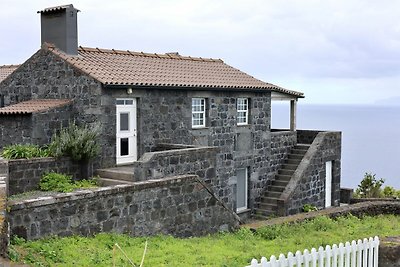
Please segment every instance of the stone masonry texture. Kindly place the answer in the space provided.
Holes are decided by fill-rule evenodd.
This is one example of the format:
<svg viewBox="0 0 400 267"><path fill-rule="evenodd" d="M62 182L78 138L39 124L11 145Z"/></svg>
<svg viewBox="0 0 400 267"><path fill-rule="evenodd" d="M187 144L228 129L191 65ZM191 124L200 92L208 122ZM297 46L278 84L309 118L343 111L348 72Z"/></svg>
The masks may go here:
<svg viewBox="0 0 400 267"><path fill-rule="evenodd" d="M71 175L75 178L79 178L80 168L78 164L72 161L68 158L37 158L26 160L27 159L11 160L8 161L8 170L9 180L8 185L9 195L12 195L34 190L38 190L39 181L43 174L50 172L62 173Z"/></svg>
<svg viewBox="0 0 400 267"><path fill-rule="evenodd" d="M31 143L43 143L69 119L74 120L79 124L91 125L98 122L101 126L100 142L102 150L98 158L94 162L94 168L116 166L116 98L135 98L137 102L137 141L139 158L149 152L156 151L159 143L179 144L193 146L219 147L214 156L215 184L214 189L218 189L217 194L232 210L236 210L236 171L247 167L249 177L248 192L248 208L253 208L255 200L259 197L275 174L291 146L295 144L296 137L294 133L288 132L282 135L271 132L270 126L271 114L271 93L267 91L234 90L234 91L200 88L177 89L172 87L132 87L132 94L128 94L127 88L121 87L106 88L102 84L86 74L67 64L60 58L42 48L0 84L0 95L4 96L5 105L14 104L25 100L45 98L72 99L74 104L65 108L65 112L51 111L47 114L32 115L31 119L21 116L2 116L0 126L1 140L4 144L11 141L9 136L15 136L15 142ZM205 98L206 120L206 127L199 129L191 129L191 102L194 97ZM237 98L249 98L249 125L238 126L236 121L237 113ZM31 130L34 124L39 125L44 123L44 127ZM12 126L18 132L7 132L6 128ZM169 160L176 161L176 158L170 157ZM336 161L339 167L334 168L340 168L340 161ZM172 164L176 169L180 165ZM157 176L155 170L151 176ZM202 176L201 169L197 175ZM18 121L16 129L14 121ZM48 117L50 122L45 122Z"/></svg>
<svg viewBox="0 0 400 267"><path fill-rule="evenodd" d="M295 214L301 212L304 204L311 204L321 208L325 208L325 179L326 175L325 164L328 161L332 161L332 205L337 207L340 203L340 188L341 144L341 132L319 132L312 143L305 157L297 169L291 182L285 190L279 203L280 207L280 215L286 215ZM308 131L297 131L303 135ZM298 137L298 142L304 141Z"/></svg>
<svg viewBox="0 0 400 267"><path fill-rule="evenodd" d="M162 234L169 234L180 237L195 236L231 229L238 225L233 214L221 205L197 179L195 175L183 176L138 182L133 185L124 185L88 190L82 190L75 193L60 194L53 197L45 197L41 199L16 202L10 201L9 205L11 210L8 215L11 226L11 234L20 236L30 240L52 235L66 236L78 234L86 236L101 232L127 233L133 236L144 236Z"/></svg>

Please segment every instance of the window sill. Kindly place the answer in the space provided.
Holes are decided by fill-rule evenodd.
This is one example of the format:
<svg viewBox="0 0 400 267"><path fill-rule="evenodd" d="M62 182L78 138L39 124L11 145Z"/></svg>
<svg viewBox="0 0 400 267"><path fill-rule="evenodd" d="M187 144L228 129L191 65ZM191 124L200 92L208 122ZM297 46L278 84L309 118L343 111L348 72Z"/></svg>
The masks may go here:
<svg viewBox="0 0 400 267"><path fill-rule="evenodd" d="M210 128L205 126L203 127L193 127L190 129L195 130L199 130L208 129Z"/></svg>
<svg viewBox="0 0 400 267"><path fill-rule="evenodd" d="M251 209L247 209L249 208L245 209L242 209L235 212L238 214L246 213L251 211Z"/></svg>

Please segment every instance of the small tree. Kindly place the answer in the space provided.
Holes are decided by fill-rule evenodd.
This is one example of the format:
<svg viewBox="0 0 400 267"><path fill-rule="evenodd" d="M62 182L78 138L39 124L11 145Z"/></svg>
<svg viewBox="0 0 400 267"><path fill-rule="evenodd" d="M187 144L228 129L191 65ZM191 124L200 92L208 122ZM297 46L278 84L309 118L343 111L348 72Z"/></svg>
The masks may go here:
<svg viewBox="0 0 400 267"><path fill-rule="evenodd" d="M57 157L68 156L73 160L79 162L81 166L81 179L88 179L90 172L90 161L98 155L100 150L100 147L97 141L100 133L100 129L99 125L90 125L78 126L74 122L69 124L69 126L60 130L58 134L54 134L49 148L52 154Z"/></svg>
<svg viewBox="0 0 400 267"><path fill-rule="evenodd" d="M360 184L356 190L356 195L362 198L377 198L381 196L381 187L384 183L384 179L381 179L377 180L375 176L377 175L370 173L366 173L363 179Z"/></svg>

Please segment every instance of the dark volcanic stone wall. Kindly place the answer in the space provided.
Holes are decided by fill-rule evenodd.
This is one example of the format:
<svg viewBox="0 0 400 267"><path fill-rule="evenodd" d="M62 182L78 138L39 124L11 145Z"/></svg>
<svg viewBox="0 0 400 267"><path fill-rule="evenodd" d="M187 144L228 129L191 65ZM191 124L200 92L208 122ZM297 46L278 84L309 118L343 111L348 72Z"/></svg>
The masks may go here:
<svg viewBox="0 0 400 267"><path fill-rule="evenodd" d="M340 203L341 151L341 132L319 132L293 176L291 181L286 188L278 204L280 207L280 215L295 214L301 212L304 204L313 204L320 208L325 207L325 180L326 176L325 163L332 160L332 205L337 207Z"/></svg>
<svg viewBox="0 0 400 267"><path fill-rule="evenodd" d="M79 178L80 168L78 164L73 162L68 158L63 158L59 159L53 158L38 158L34 159L8 160L8 185L9 195L15 195L13 194L23 193L28 191L37 190L40 179L43 174L51 171L59 173L70 174L75 178Z"/></svg>
<svg viewBox="0 0 400 267"><path fill-rule="evenodd" d="M162 234L167 234L182 237L203 235L224 230L228 230L236 227L238 223L233 214L223 207L194 176L180 176L167 179L142 182L132 185L125 185L81 191L76 193L60 194L52 198L22 201L9 203L11 210L8 214L12 235L18 235L30 240L52 235L67 236L75 234L90 235L101 232L110 232L125 233L135 236L144 236Z"/></svg>

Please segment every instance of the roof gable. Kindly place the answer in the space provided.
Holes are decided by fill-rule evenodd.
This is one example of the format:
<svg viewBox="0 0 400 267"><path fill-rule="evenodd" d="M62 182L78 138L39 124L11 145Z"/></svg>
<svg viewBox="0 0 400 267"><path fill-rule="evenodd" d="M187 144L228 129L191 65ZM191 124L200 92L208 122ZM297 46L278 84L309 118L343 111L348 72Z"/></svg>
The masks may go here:
<svg viewBox="0 0 400 267"><path fill-rule="evenodd" d="M212 88L247 89L265 89L282 92L300 97L304 97L302 93L289 90L283 88L257 79L245 73L226 64L220 59L185 57L176 53L158 54L154 54L138 52L79 47L77 56L68 55L51 44L45 44L43 49L47 49L78 69L92 77L105 85L140 86L147 86L162 87L171 86L175 87Z"/></svg>

